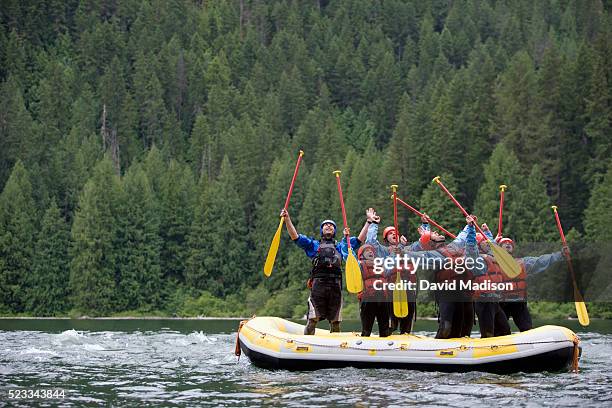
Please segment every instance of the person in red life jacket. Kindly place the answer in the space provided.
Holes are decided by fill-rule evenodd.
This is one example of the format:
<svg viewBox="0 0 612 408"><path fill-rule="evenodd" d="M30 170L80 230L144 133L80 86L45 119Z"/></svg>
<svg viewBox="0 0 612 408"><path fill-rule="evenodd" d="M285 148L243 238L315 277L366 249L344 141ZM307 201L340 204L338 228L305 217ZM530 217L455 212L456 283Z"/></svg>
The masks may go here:
<svg viewBox="0 0 612 408"><path fill-rule="evenodd" d="M457 237L452 243L446 244L444 236L423 227L418 229L422 235L427 234L428 238L419 240L419 244L429 250L412 252L403 250L414 262L421 259L419 268L428 269L433 269L436 274L436 282L441 283L448 283L470 279L470 273L469 268L458 269L458 259L463 258L461 264L466 265L474 265L479 255L476 248L474 223L475 217L471 216L466 218L467 224ZM435 338L442 339L469 336L473 325L473 308L471 294L460 290L457 282L457 291L443 290L437 290L435 295L439 310L438 319L439 327ZM449 260L453 266L447 266ZM468 258L472 262L465 262Z"/></svg>
<svg viewBox="0 0 612 408"><path fill-rule="evenodd" d="M488 289L476 290L473 291L474 307L478 320L479 327L482 338L512 334L510 328L507 317L500 306L501 295L498 290ZM473 281L476 285L486 285L488 282L496 285L504 282L504 275L494 258L490 253L490 248L485 237L479 233L476 234L477 248L483 252L479 255L484 262L478 263L476 267L472 270L474 276ZM482 223L482 229L488 237L492 239L492 235L487 225Z"/></svg>
<svg viewBox="0 0 612 408"><path fill-rule="evenodd" d="M360 303L360 315L362 327L361 337L366 337L371 335L375 318L378 322L379 334L380 337L386 337L390 335L389 326L389 321L388 294L384 287L385 279L384 274L375 272L374 261L377 255L376 248L372 245L366 243L359 248L358 255L358 259L362 273L364 289L358 296Z"/></svg>
<svg viewBox="0 0 612 408"><path fill-rule="evenodd" d="M320 226L321 239L317 240L298 233L291 220L288 212L283 209L280 215L284 220L288 233L295 244L304 250L306 254L312 261L312 267L308 284L311 291L308 301L308 320L304 334L310 335L314 334L318 321L327 319L330 323L330 332L340 332L342 298L342 261L348 259L348 251L347 238L350 232L348 228L344 230L344 239L339 243L335 240L336 230L336 223L332 220L324 220ZM358 237L350 237L351 250L357 250L365 239L369 224L365 223Z"/></svg>
<svg viewBox="0 0 612 408"><path fill-rule="evenodd" d="M383 231L383 245L378 241L377 237L380 218L371 207L367 212L368 219L372 221L367 233L366 243L372 245L376 250L379 257L385 257L399 254L406 249L412 251L418 250L418 241L408 246L406 237L402 235L398 240L397 232L394 226L388 226ZM416 313L416 292L407 290L409 309L408 315L404 317L398 317L394 315L391 295L388 297L387 302L388 314L391 320L390 333L393 333L399 326L400 334L408 334L411 332L413 323ZM416 275L409 270L400 271L402 280L409 281L416 284ZM396 270L386 272L386 280L394 282Z"/></svg>
<svg viewBox="0 0 612 408"><path fill-rule="evenodd" d="M521 273L515 278L504 277L505 282L509 282L513 283L513 290L509 291L505 291L502 295L502 301L500 305L508 320L512 318L519 331L525 331L533 328L533 324L527 304L527 276L534 275L545 271L558 262L563 262L563 252L569 252L568 247L563 247L562 251L549 254L545 254L537 257L528 257L516 258L521 268ZM511 254L513 254L515 245L513 239L498 236L496 240L501 247ZM498 333L494 335L502 335Z"/></svg>

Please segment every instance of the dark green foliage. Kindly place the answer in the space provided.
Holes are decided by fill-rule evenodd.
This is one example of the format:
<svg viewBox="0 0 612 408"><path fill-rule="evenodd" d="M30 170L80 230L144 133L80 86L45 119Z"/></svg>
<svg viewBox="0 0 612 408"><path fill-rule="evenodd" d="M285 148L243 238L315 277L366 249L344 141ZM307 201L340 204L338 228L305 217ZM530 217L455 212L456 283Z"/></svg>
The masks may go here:
<svg viewBox="0 0 612 408"><path fill-rule="evenodd" d="M145 172L141 165L133 165L123 179L122 195L119 199L116 222L119 227L115 250L117 254L117 293L117 310L154 310L160 305L161 275L160 255L162 243L159 233L160 225L160 206Z"/></svg>
<svg viewBox="0 0 612 408"><path fill-rule="evenodd" d="M15 77L11 76L4 82L0 86L0 143L2 147L0 150L0 185L4 185L17 159L21 159L28 163L33 162L39 153L39 147L36 142L36 128L30 113L26 109L19 83Z"/></svg>
<svg viewBox="0 0 612 408"><path fill-rule="evenodd" d="M35 241L36 221L36 209L32 194L32 186L29 175L22 162L18 159L3 191L0 195L0 308L15 312L23 312L27 298L26 294L27 288L27 277L30 273L32 267Z"/></svg>
<svg viewBox="0 0 612 408"><path fill-rule="evenodd" d="M57 204L53 201L42 219L40 231L35 246L31 272L27 278L27 287L26 310L34 316L51 316L64 314L68 311L69 301L69 257L68 250L70 246L70 232Z"/></svg>
<svg viewBox="0 0 612 408"><path fill-rule="evenodd" d="M608 161L608 171L599 183L595 187L590 198L588 206L585 212L585 230L587 238L593 241L600 242L608 242L612 241L612 235L609 226L609 221L612 215L612 166Z"/></svg>
<svg viewBox="0 0 612 408"><path fill-rule="evenodd" d="M185 282L185 267L189 251L187 243L187 239L193 216L193 204L195 197L195 181L189 167L172 160L169 164L168 169L163 178L161 187L160 204L161 226L160 224L161 252L160 257L161 269L163 276L179 282Z"/></svg>
<svg viewBox="0 0 612 408"><path fill-rule="evenodd" d="M195 213L189 240L190 253L187 262L186 278L189 285L196 289L208 291L218 296L223 296L234 292L243 285L253 286L254 272L245 267L249 262L251 255L247 252L246 237L246 219L232 175L232 170L227 156L223 161L218 179L211 184L201 196L195 206Z"/></svg>
<svg viewBox="0 0 612 408"><path fill-rule="evenodd" d="M289 209L299 232L318 237L318 223L329 216L342 224L333 170L341 169L349 225L356 236L362 226L365 209L373 205L387 224L393 222L389 185L398 183L400 196L455 231L464 224L463 216L430 180L440 173L460 201L496 230L500 183L508 184L505 232L519 241L556 239L549 204L558 204L566 228L591 239L605 234L606 217L611 139L612 49L609 2L564 0L543 2L478 0L380 1L106 1L78 0L38 2L10 0L0 6L0 188L6 208L0 226L0 269L3 281L1 313L57 314L67 310L95 314L135 311L199 314L268 312L288 316L302 316L306 291L303 284L311 264L284 233L273 276L263 281L261 269L285 199L299 149L306 152ZM58 251L65 239L62 224L71 230L72 247L64 261L70 264L71 293L48 282L63 268ZM418 218L400 208L400 229L414 240ZM47 291L18 291L31 285L22 272L31 270ZM35 219L46 212L43 229L37 229Z"/></svg>
<svg viewBox="0 0 612 408"><path fill-rule="evenodd" d="M514 239L529 242L548 242L558 240L558 232L556 231L554 219L550 206L551 204L546 192L546 185L543 173L539 165L535 164L526 180L522 180L517 185L520 190L514 192L513 197L507 204L508 213L507 224Z"/></svg>
<svg viewBox="0 0 612 408"><path fill-rule="evenodd" d="M508 218L511 213L511 206L524 191L522 189L524 185L524 175L521 170L520 162L516 156L504 143L500 143L496 147L484 168L484 181L481 185L475 203L475 213L479 218L479 224L487 223L495 236L497 232L500 198L500 185L506 185L503 226L503 234L509 236L517 236L511 225L508 222Z"/></svg>
<svg viewBox="0 0 612 408"><path fill-rule="evenodd" d="M118 204L121 196L121 188L120 181L109 158L105 157L95 167L91 178L85 185L79 200L79 207L76 211L71 233L73 243L70 278L70 285L73 295L73 303L76 309L87 314L98 315L104 315L114 311L117 300L118 271L119 249L116 245L118 241L120 226L117 219Z"/></svg>
<svg viewBox="0 0 612 408"><path fill-rule="evenodd" d="M447 230L455 234L463 228L465 224L465 217L436 183L431 183L424 190L419 202L420 206L412 205L419 208ZM457 188L457 183L454 177L448 173L442 173L440 176L442 182L446 187L469 213L473 213L466 205L461 194Z"/></svg>

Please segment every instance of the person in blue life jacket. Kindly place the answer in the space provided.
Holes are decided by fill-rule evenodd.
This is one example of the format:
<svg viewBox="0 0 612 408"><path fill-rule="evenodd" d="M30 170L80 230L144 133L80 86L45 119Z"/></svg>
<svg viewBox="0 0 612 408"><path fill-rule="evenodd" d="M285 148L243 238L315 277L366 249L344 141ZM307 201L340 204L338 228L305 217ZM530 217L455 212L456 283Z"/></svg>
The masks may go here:
<svg viewBox="0 0 612 408"><path fill-rule="evenodd" d="M417 243L420 250L412 252L405 247L402 252L414 260L421 258L421 268L430 269L430 265L446 265L450 259L455 265L459 258L464 258L463 265L475 265L479 255L476 245L474 224L476 217L469 215L466 219L466 225L453 241L447 244L444 236L434 231L430 230L428 225L419 227L419 231L422 237ZM473 305L470 292L457 290L453 291L438 290L435 294L436 302L438 306L438 321L439 325L436 338L443 339L469 336L473 325ZM457 267L445 267L441 269L434 269L437 283L450 283L454 281L463 281L471 279L471 270L466 268L460 271Z"/></svg>
<svg viewBox="0 0 612 408"><path fill-rule="evenodd" d="M561 251L536 257L530 256L519 258L515 258L521 268L521 272L516 278L510 278L504 275L504 281L513 283L513 289L509 291L504 291L501 295L500 307L508 321L511 317L520 332L533 329L533 324L527 304L527 277L541 273L552 267L556 264L563 261L564 252L569 253L569 249L565 245ZM495 240L501 247L511 254L514 252L515 244L513 240L507 237L498 236ZM503 335L502 331L498 330L496 325L495 336Z"/></svg>
<svg viewBox="0 0 612 408"><path fill-rule="evenodd" d="M330 332L340 332L342 300L342 261L347 259L349 254L347 242L350 232L347 227L344 231L344 238L339 243L335 239L337 227L333 220L324 220L320 225L320 240L298 233L287 211L283 209L280 215L284 220L288 232L293 242L304 251L307 256L313 261L308 285L311 291L308 301L307 323L304 334L314 335L317 323L321 320L328 320L330 324ZM350 237L351 250L356 252L365 240L369 224L366 221L358 237Z"/></svg>
<svg viewBox="0 0 612 408"><path fill-rule="evenodd" d="M368 220L371 224L367 231L366 242L374 247L379 257L383 258L392 255L399 254L405 249L412 251L418 251L421 247L418 241L409 245L405 236L400 236L398 241L397 231L394 226L388 226L383 231L383 240L384 244L379 242L377 238L378 230L380 219L373 208L369 208L366 214ZM416 310L416 292L407 290L408 306L408 315L404 317L396 317L393 310L392 296L386 297L386 305L390 319L389 333L392 333L399 327L400 334L408 334L411 332ZM400 271L402 280L410 281L416 284L416 274L412 273L408 270ZM362 303L362 309L366 310L361 312L365 315L366 321L370 320L370 314L375 312L372 305ZM395 272L391 272L392 276L385 277L387 281L394 282L394 278Z"/></svg>

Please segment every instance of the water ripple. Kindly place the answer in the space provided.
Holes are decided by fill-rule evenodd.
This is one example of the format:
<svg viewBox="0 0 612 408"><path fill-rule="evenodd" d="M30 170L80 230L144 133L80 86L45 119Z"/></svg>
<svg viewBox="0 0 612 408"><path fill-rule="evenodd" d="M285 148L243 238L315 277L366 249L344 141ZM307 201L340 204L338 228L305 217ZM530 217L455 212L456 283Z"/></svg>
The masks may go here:
<svg viewBox="0 0 612 408"><path fill-rule="evenodd" d="M59 332L15 330L0 331L0 402L8 399L8 390L17 388L64 389L66 398L60 403L65 406L98 405L178 405L251 406L255 405L318 406L401 406L421 404L433 406L471 407L475 405L550 406L610 406L612 402L610 362L612 353L612 335L593 332L581 333L583 352L580 374L566 373L547 373L500 375L474 372L461 374L399 370L370 369L360 370L352 368L306 372L269 371L252 366L244 356L238 361L234 355L235 335L196 330L187 332L167 329L161 330L107 331L81 331L72 329ZM12 400L15 406L32 406L33 400ZM36 400L40 405L54 405L60 401Z"/></svg>

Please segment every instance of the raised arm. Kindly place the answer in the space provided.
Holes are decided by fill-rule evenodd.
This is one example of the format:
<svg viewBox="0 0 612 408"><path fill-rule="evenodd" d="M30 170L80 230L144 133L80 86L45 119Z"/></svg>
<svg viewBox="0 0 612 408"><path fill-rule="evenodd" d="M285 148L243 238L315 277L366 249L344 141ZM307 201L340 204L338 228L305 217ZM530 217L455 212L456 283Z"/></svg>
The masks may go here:
<svg viewBox="0 0 612 408"><path fill-rule="evenodd" d="M368 216L368 223L371 219L372 223L369 225L365 242L372 245L376 248L377 253L379 257L386 257L389 253L388 249L379 242L377 238L378 234L378 230L380 219L378 215L370 213L371 208L367 210L369 211L365 214Z"/></svg>
<svg viewBox="0 0 612 408"><path fill-rule="evenodd" d="M294 241L298 238L299 235L290 218L288 211L284 208L279 215L284 219L287 231L289 234L291 239Z"/></svg>
<svg viewBox="0 0 612 408"><path fill-rule="evenodd" d="M563 257L562 252L556 252L549 254L545 254L538 257L525 257L521 258L522 263L524 264L526 275L534 275L543 272L549 268L554 264L562 261Z"/></svg>

